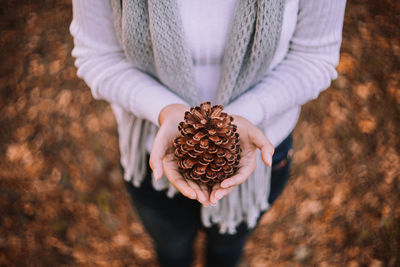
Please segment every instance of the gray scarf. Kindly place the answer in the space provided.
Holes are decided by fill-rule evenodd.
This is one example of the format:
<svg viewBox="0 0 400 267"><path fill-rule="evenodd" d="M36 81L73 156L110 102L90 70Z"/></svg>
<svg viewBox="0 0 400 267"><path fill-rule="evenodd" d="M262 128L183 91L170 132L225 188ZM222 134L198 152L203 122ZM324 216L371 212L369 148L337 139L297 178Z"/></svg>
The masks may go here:
<svg viewBox="0 0 400 267"><path fill-rule="evenodd" d="M111 0L116 33L128 59L135 67L152 76L191 105L199 105L198 91L195 84L192 59L188 48L185 42L182 24L176 0ZM224 53L221 75L217 95L217 103L226 105L256 84L263 78L274 55L279 41L281 30L285 0L238 0L230 33ZM219 201L218 206L202 208L203 225L209 226L213 223L219 224L221 232L234 233L236 225L245 220L250 228L255 226L260 211L268 209L268 204L270 169L264 166L258 154L257 169L246 182L236 188L231 194ZM150 122L132 116L129 127L129 137L128 148L122 147L121 155L127 158L122 164L126 168L125 179L129 180L133 178L133 183L138 187L145 176L146 167L145 156L146 152L143 140L144 136L148 136L155 127ZM152 183L156 189L169 189L168 195L173 196L176 192L164 177L159 183Z"/></svg>

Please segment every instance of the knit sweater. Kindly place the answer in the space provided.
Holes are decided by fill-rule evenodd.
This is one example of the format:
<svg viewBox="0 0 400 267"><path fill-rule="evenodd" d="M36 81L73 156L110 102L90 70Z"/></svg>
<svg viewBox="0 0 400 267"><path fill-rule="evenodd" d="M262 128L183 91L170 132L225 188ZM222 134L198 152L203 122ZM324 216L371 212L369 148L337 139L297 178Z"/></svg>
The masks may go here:
<svg viewBox="0 0 400 267"><path fill-rule="evenodd" d="M301 105L317 97L322 90L326 89L337 74L334 67L338 64L345 0L286 0L281 36L276 53L263 81L226 107L227 112L245 117L255 125L265 124L265 133L274 146L279 144L293 129L297 121ZM84 79L91 89L94 97L98 99L104 99L112 103L118 121L122 108L140 117L145 118L158 125L158 116L162 108L173 103L186 103L151 77L133 68L127 61L115 35L111 14L111 8L108 0L73 0L73 18L70 29L75 45L72 54L76 59L75 63L78 69L78 75ZM186 0L178 1L187 42L192 54L197 85L200 91L201 100L215 100L217 85L220 73L222 53L233 12L234 0L218 1L208 0L204 1Z"/></svg>
<svg viewBox="0 0 400 267"><path fill-rule="evenodd" d="M318 96L319 92L326 88L336 76L335 67L337 63L341 38L341 32L345 1L327 0L323 1L313 0L287 0L284 13L283 27L277 50L268 71L262 81L227 106L226 110L230 113L243 116L256 125L261 125L270 141L276 146L294 128L300 109L300 105ZM94 1L74 1L74 17L71 28L75 43L73 54L77 59L78 75L85 79L92 90L94 97L111 101L117 121L121 123L127 111L156 123L160 110L168 104L185 102L151 77L135 69L128 63L116 38L112 23L110 6L108 0ZM190 1L178 1L187 42L192 53L196 80L202 100L214 100L220 72L222 53L232 16L234 1ZM122 133L120 128L120 147L127 143L129 135ZM123 157L120 162L125 163Z"/></svg>

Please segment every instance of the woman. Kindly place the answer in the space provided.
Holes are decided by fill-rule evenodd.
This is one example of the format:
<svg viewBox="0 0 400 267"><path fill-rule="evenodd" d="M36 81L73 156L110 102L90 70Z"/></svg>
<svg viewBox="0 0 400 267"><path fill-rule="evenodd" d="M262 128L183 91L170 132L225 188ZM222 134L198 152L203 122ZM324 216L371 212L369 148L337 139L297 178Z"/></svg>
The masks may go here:
<svg viewBox="0 0 400 267"><path fill-rule="evenodd" d="M141 220L154 241L159 261L162 266L189 266L192 260L192 243L199 228L204 227L207 237L207 266L233 266L237 264L247 237L260 218L281 192L288 177L290 162L291 133L297 121L301 105L318 96L337 75L334 67L338 64L345 0L265 0L253 1L169 0L163 1L73 0L73 20L70 28L75 44L73 51L79 76L89 85L95 98L110 101L118 124L121 158L126 185ZM178 135L177 126L187 108L205 101L225 105L225 111L234 116L243 149L240 169L236 175L213 188L211 192L204 188L184 179L177 170L176 163L170 152L172 140Z"/></svg>

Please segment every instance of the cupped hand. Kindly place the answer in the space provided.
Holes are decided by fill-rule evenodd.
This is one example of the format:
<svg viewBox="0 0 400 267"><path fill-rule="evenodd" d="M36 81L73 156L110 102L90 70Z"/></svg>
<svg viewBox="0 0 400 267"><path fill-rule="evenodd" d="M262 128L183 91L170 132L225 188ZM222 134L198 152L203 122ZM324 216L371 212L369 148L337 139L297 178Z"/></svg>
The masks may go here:
<svg viewBox="0 0 400 267"><path fill-rule="evenodd" d="M214 185L210 194L210 203L214 205L222 198L232 192L237 185L241 184L247 180L255 169L257 164L256 156L257 154L257 149L260 149L263 162L268 166L271 166L272 162L272 156L274 152L274 148L268 139L261 130L246 119L240 116L233 115L234 119L233 123L237 125L237 130L239 134L239 139L242 150L241 155L241 159L239 164L239 168L236 174L219 184Z"/></svg>
<svg viewBox="0 0 400 267"><path fill-rule="evenodd" d="M205 206L209 206L209 200L210 196L207 186L199 185L192 181L186 180L179 172L177 161L174 155L174 149L173 142L176 137L179 136L178 125L184 118L184 113L189 110L188 106L181 104L172 104L163 108L159 115L159 121L160 127L155 137L152 147L149 164L153 171L154 178L157 180L161 179L163 172L174 187L184 195L189 198L197 200Z"/></svg>

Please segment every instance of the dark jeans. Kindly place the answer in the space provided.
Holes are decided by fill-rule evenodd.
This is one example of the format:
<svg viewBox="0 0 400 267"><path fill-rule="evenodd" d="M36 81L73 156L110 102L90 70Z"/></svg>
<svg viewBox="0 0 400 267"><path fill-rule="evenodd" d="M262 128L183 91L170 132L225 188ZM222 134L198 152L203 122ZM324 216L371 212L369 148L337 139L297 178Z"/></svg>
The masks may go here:
<svg viewBox="0 0 400 267"><path fill-rule="evenodd" d="M145 228L153 239L159 262L161 266L171 266L176 267L190 266L193 259L193 242L198 230L202 228L200 214L201 204L178 193L174 198L168 198L164 191L158 191L154 190L151 184L151 171L149 167L147 176L139 189L128 182L124 183L135 207L142 221ZM251 232L244 222L237 227L237 233L233 235L227 234L220 234L218 227L215 225L210 228L204 228L207 237L206 250L206 256L207 266L233 266L237 265L247 238ZM280 145L275 148L275 152L273 156L273 162L271 178L271 191L268 201L271 205L281 193L289 177L290 159L288 153L292 146L292 135L289 135Z"/></svg>

